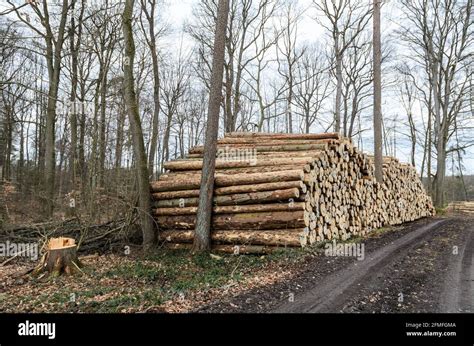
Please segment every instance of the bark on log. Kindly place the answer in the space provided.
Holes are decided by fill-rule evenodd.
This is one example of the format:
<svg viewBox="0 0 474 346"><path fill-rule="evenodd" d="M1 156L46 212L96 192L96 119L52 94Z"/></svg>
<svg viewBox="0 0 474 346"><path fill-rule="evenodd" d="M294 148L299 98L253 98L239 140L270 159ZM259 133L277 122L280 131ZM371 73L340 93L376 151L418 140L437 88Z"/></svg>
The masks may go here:
<svg viewBox="0 0 474 346"><path fill-rule="evenodd" d="M292 165L264 166L252 167L248 167L217 169L216 172L217 175L226 175L262 173L277 172L286 171L301 170L307 172L311 170L311 164L294 164ZM201 170L189 170L185 171L173 171L160 175L160 181L169 180L189 178L193 177L197 178L201 177Z"/></svg>
<svg viewBox="0 0 474 346"><path fill-rule="evenodd" d="M312 157L283 158L258 159L255 156L255 159L248 159L242 160L238 159L234 160L216 160L216 168L220 169L225 168L255 167L266 166L271 166L288 165L292 164L297 165L304 165L310 163L314 160ZM164 164L164 168L168 170L175 171L198 170L202 168L202 160L177 160L175 161L171 161Z"/></svg>
<svg viewBox="0 0 474 346"><path fill-rule="evenodd" d="M294 188L298 188L304 194L307 190L306 185L301 181L282 181L284 182L271 183L267 183L248 185L241 185L217 188L215 190L213 195L226 195L246 193L252 192L269 191L289 189ZM153 193L152 196L154 200L161 200L181 198L198 197L199 195L199 190L184 190L180 191L172 191Z"/></svg>
<svg viewBox="0 0 474 346"><path fill-rule="evenodd" d="M217 206L213 207L214 214L246 213L265 212L290 211L304 210L306 205L302 202L290 203L284 202L286 203L272 204L263 204L247 205L225 206ZM194 215L197 211L197 207L184 207L182 208L178 207L176 208L161 208L153 209L153 215L160 216L187 215Z"/></svg>
<svg viewBox="0 0 474 346"><path fill-rule="evenodd" d="M295 170L291 171L283 171L259 173L247 174L241 174L229 175L217 174L215 177L215 187L222 187L238 185L244 185L275 182L303 180L304 176L304 172L300 170ZM151 188L153 192L157 192L181 190L188 190L197 189L200 184L200 178L196 177L191 177L182 180L164 181L159 181L151 183Z"/></svg>
<svg viewBox="0 0 474 346"><path fill-rule="evenodd" d="M327 150L328 146L327 144L290 144L288 145L280 145L262 146L258 145L252 146L252 149L257 151L257 156L259 152L276 152L307 151L312 151ZM204 148L200 147L196 147L188 151L192 154L196 154L203 153Z"/></svg>
<svg viewBox="0 0 474 346"><path fill-rule="evenodd" d="M297 247L301 246L301 237L305 231L304 227L299 229L273 230L267 230L263 231L259 230L235 230L217 231L211 232L211 239L216 244L247 244L273 246L288 246ZM173 243L192 243L194 235L194 231L165 231L161 233L161 239L166 242Z"/></svg>
<svg viewBox="0 0 474 346"><path fill-rule="evenodd" d="M212 251L223 253L238 255L258 255L269 254L277 250L277 247L264 246L252 245L212 245L211 247ZM176 250L182 250L184 249L189 250L192 248L192 244L182 244L168 243L164 245L166 248Z"/></svg>
<svg viewBox="0 0 474 346"><path fill-rule="evenodd" d="M261 138L284 139L302 139L300 138L317 140L320 139L335 139L337 140L341 139L341 135L338 133L332 133L310 134L276 134L272 133L252 132L233 132L226 134L226 138L228 137L233 138L231 137L238 138L255 138L253 139Z"/></svg>
<svg viewBox="0 0 474 346"><path fill-rule="evenodd" d="M212 220L212 226L214 230L238 230L253 229L257 230L274 229L303 228L307 226L305 223L303 211L293 211L291 212L266 212L258 213L236 214L225 214L215 215ZM164 230L189 230L194 229L196 216L186 215L178 216L157 216L156 219L159 227Z"/></svg>
<svg viewBox="0 0 474 346"><path fill-rule="evenodd" d="M248 204L276 202L282 201L287 203L291 199L295 200L300 197L299 189L295 188L290 189L266 191L238 194L218 196L214 196L214 204L221 206L239 205ZM185 207L198 206L198 198L182 198L178 199L160 200L152 202L154 208Z"/></svg>

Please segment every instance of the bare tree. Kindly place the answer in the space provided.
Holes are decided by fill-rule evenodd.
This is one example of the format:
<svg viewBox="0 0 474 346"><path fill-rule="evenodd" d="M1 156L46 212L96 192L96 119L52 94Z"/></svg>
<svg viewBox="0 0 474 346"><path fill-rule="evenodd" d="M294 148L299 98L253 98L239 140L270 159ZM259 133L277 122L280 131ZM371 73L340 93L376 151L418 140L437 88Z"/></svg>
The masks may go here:
<svg viewBox="0 0 474 346"><path fill-rule="evenodd" d="M47 0L41 3L33 2L29 3L38 20L44 31L37 28L24 13L19 11L11 1L7 0L16 14L19 20L35 33L39 35L44 41L45 47L43 53L46 59L49 83L46 120L45 123L45 161L44 184L46 194L45 213L48 217L52 217L54 206L55 172L55 132L56 112L60 79L61 75L62 57L62 50L66 35L66 28L68 13L70 6L69 0L62 0L59 5L60 9L59 23L55 29L51 15Z"/></svg>
<svg viewBox="0 0 474 346"><path fill-rule="evenodd" d="M157 40L164 32L164 28L160 28L156 33L155 24L155 20L157 0L140 0L141 10L144 15L147 22L148 30L146 30L142 17L140 17L140 24L145 37L146 42L149 49L152 61L153 75L153 97L154 105L152 119L152 126L149 150L148 155L149 172L153 176L155 168L155 160L158 142L159 126L160 100L160 79L159 62L157 48Z"/></svg>
<svg viewBox="0 0 474 346"><path fill-rule="evenodd" d="M277 2L273 0L230 0L228 27L226 39L226 56L224 64L224 95L223 99L224 111L224 128L226 132L236 131L242 101L244 97L242 88L246 78L245 73L259 55L259 51L265 49L266 45L260 45L259 50L254 50L255 45L262 41L263 36L271 26L271 20L277 8ZM213 49L212 45L215 25L217 20L217 2L213 0L200 1L195 9L196 24L188 26L187 30L194 39L198 45L199 63L196 67L196 71L206 86L210 88L209 83L211 71L211 63L209 58L212 54ZM265 44L273 44L270 39Z"/></svg>
<svg viewBox="0 0 474 346"><path fill-rule="evenodd" d="M281 39L277 46L277 50L278 72L284 79L286 87L286 117L287 133L293 133L293 113L292 108L294 101L294 91L296 84L296 79L295 77L297 64L299 60L304 53L305 47L301 49L297 49L298 24L301 14L295 6L295 2L288 2L284 13L282 26L283 28L283 34L281 35Z"/></svg>
<svg viewBox="0 0 474 346"><path fill-rule="evenodd" d="M91 157L93 161L91 178L92 186L104 186L106 149L107 105L108 82L112 64L116 61L117 57L114 53L120 37L120 9L117 3L105 0L98 9L92 7L90 11L94 11L94 15L90 17L91 24L87 26L89 34L94 37L91 43L90 49L95 53L99 64L99 70L96 82L94 125L93 150Z"/></svg>
<svg viewBox="0 0 474 346"><path fill-rule="evenodd" d="M405 64L398 67L397 69L401 76L401 81L399 89L401 99L403 108L407 115L408 121L409 133L409 137L411 145L410 156L410 160L411 164L415 167L415 158L417 142L417 132L413 110L417 97L415 83L413 79L414 78L407 64Z"/></svg>
<svg viewBox="0 0 474 346"><path fill-rule="evenodd" d="M373 105L372 99L373 93L373 55L371 39L369 33L357 37L352 46L348 48L347 53L343 59L343 65L342 118L342 132L344 136L351 137L355 136L356 134L360 135L360 131L355 132L355 121L359 121L359 126L361 126L359 119L361 114Z"/></svg>
<svg viewBox="0 0 474 346"><path fill-rule="evenodd" d="M151 196L149 186L149 174L145 147L143 139L143 134L135 90L135 84L133 72L135 53L135 47L132 28L132 24L134 0L126 0L122 18L123 22L123 27L124 47L125 51L124 56L124 83L126 104L130 122L133 141L133 146L135 157L135 166L138 185L139 203L139 211L140 221L143 237L143 246L145 251L150 251L156 241L156 236L154 228L153 220L150 214L151 210L150 204Z"/></svg>
<svg viewBox="0 0 474 346"><path fill-rule="evenodd" d="M324 0L314 0L313 2L318 11L324 15L328 23L322 20L319 22L329 31L332 40L336 82L335 110L334 113L334 131L340 132L341 126L342 84L343 57L347 50L353 43L357 36L363 32L371 18L372 8L363 2L351 0L342 0L338 1Z"/></svg>
<svg viewBox="0 0 474 346"><path fill-rule="evenodd" d="M210 239L214 186L215 161L217 150L217 141L219 122L219 115L221 106L222 84L225 54L226 33L229 11L229 0L219 0L215 33L211 83L211 87L209 97L209 104L205 143L206 150L204 155L198 208L193 249L196 251L206 251L210 249L211 243Z"/></svg>
<svg viewBox="0 0 474 346"><path fill-rule="evenodd" d="M466 114L468 107L467 92L473 71L469 67L473 62L472 50L474 39L472 33L473 22L472 17L473 4L472 0L464 1L438 0L434 2L422 0L416 2L403 0L402 3L407 13L405 28L399 33L412 51L408 58L424 68L425 76L430 90L426 93L428 101L429 119L434 118L433 139L428 141L434 144L436 149L436 172L433 182L434 197L436 206L440 207L444 206L444 181L446 173L446 160L448 152L448 143L457 130L456 124L461 121L461 117Z"/></svg>
<svg viewBox="0 0 474 346"><path fill-rule="evenodd" d="M319 47L313 47L305 50L304 55L297 61L297 79L295 97L295 104L301 109L300 114L303 120L303 132L310 133L311 127L321 115L324 102L329 96L331 92L329 74L329 68L327 58L323 52Z"/></svg>
<svg viewBox="0 0 474 346"><path fill-rule="evenodd" d="M178 109L184 98L189 87L190 77L189 71L187 70L188 58L183 56L181 52L179 52L178 61L163 65L161 73L162 73L161 93L162 111L165 116L165 120L163 138L163 145L161 165L162 168L164 162L170 159L170 137L174 120L176 120Z"/></svg>
<svg viewBox="0 0 474 346"><path fill-rule="evenodd" d="M71 68L71 83L70 104L71 106L69 110L70 114L71 139L69 161L71 182L74 186L78 172L78 118L80 108L77 103L78 75L79 51L81 44L83 28L83 23L85 7L85 0L81 0L79 6L79 13L77 23L76 22L75 10L76 1L72 2L71 17L69 31L69 37Z"/></svg>
<svg viewBox="0 0 474 346"><path fill-rule="evenodd" d="M379 183L383 183L383 160L382 147L383 143L382 138L382 91L381 68L382 59L381 38L380 18L381 4L381 0L374 0L373 23L373 47L374 59L373 63L374 69L374 145L374 154L375 176Z"/></svg>

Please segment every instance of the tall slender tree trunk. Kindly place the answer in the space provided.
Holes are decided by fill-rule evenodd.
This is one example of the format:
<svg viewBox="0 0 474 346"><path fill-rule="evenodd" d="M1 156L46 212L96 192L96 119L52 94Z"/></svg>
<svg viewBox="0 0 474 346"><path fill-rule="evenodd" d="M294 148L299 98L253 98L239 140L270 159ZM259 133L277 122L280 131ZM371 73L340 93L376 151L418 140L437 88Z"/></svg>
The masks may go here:
<svg viewBox="0 0 474 346"><path fill-rule="evenodd" d="M119 109L119 114L117 122L116 140L115 155L115 165L114 165L117 172L118 172L121 166L122 162L123 148L124 132L124 128L126 112L125 109Z"/></svg>
<svg viewBox="0 0 474 346"><path fill-rule="evenodd" d="M229 0L219 0L218 7L217 20L215 33L212 72L210 87L208 114L205 143L206 150L204 155L199 200L193 249L195 251L206 251L210 249L211 244L210 239L214 182L215 164L219 123L219 116L221 103L224 61L225 57L225 50L226 32L229 10Z"/></svg>
<svg viewBox="0 0 474 346"><path fill-rule="evenodd" d="M228 66L226 70L225 96L224 109L224 119L225 121L224 126L226 132L230 132L234 131L233 126L232 104L233 82L234 79L233 74L233 59L230 55Z"/></svg>
<svg viewBox="0 0 474 346"><path fill-rule="evenodd" d="M78 155L77 162L78 160L78 171L81 178L81 185L84 192L86 185L86 175L87 169L86 171L85 154L85 143L86 121L86 112L84 108L85 98L86 91L82 87L80 102L82 106L80 108L80 113L78 113L78 117L80 114L79 123L78 146L77 156Z"/></svg>
<svg viewBox="0 0 474 346"><path fill-rule="evenodd" d="M338 51L338 44L336 41L336 89L335 112L335 120L334 131L339 133L341 130L341 114L342 92L342 55Z"/></svg>
<svg viewBox="0 0 474 346"><path fill-rule="evenodd" d="M444 126L441 117L441 105L440 101L441 97L440 92L439 67L438 60L431 55L431 66L432 74L431 79L433 90L434 113L435 117L435 135L437 156L436 161L437 167L434 181L435 185L434 189L435 197L435 205L441 209L444 205L444 183L446 171L446 144Z"/></svg>
<svg viewBox="0 0 474 346"><path fill-rule="evenodd" d="M444 207L444 184L446 172L446 148L444 134L440 133L442 134L438 134L437 143L437 160L436 158L437 165L435 181L436 184L435 189L435 205L440 208Z"/></svg>
<svg viewBox="0 0 474 346"><path fill-rule="evenodd" d="M151 196L149 186L149 177L148 166L137 100L135 91L133 71L135 52L135 47L132 29L132 23L134 0L126 0L123 15L123 30L125 54L124 55L124 84L126 104L129 118L132 135L136 174L137 176L139 200L139 214L143 238L143 245L144 251L150 251L156 242L156 233L154 228L153 219L151 216L151 203L150 205Z"/></svg>
<svg viewBox="0 0 474 346"><path fill-rule="evenodd" d="M382 113L381 104L382 100L381 89L381 48L380 15L381 0L374 0L373 27L374 72L374 138L375 174L376 180L381 184L383 180L383 166L382 143Z"/></svg>
<svg viewBox="0 0 474 346"><path fill-rule="evenodd" d="M21 191L24 191L23 176L24 175L25 145L24 123L22 120L20 123L20 136L19 151L20 149L17 171L17 180L20 186Z"/></svg>
<svg viewBox="0 0 474 346"><path fill-rule="evenodd" d="M430 109L428 112L428 124L427 145L425 149L426 149L427 157L427 182L428 190L432 197L433 186L432 185L432 115ZM431 102L428 103L431 104ZM430 98L431 100L431 95Z"/></svg>
<svg viewBox="0 0 474 346"><path fill-rule="evenodd" d="M142 13L144 13L147 20L148 21L149 39L147 39L147 44L152 58L153 80L154 80L153 91L154 106L152 122L152 127L148 157L149 173L154 178L155 168L155 161L158 144L159 124L160 102L160 81L159 66L156 42L155 25L155 18L156 0L141 0ZM150 4L150 11L147 7L147 3Z"/></svg>
<svg viewBox="0 0 474 346"><path fill-rule="evenodd" d="M291 66L289 69L290 70L289 75L289 88L287 102L287 106L288 126L288 133L292 134L293 132L293 115L292 111L293 95L293 78L291 70Z"/></svg>
<svg viewBox="0 0 474 346"><path fill-rule="evenodd" d="M12 108L7 104L5 107L6 118L5 125L6 146L5 144L5 158L4 163L5 161L3 177L6 180L11 180L11 160L13 140L13 112Z"/></svg>
<svg viewBox="0 0 474 346"><path fill-rule="evenodd" d="M154 38L153 36L152 55L153 66L154 86L153 94L154 100L154 107L152 125L152 130L150 143L149 156L148 160L149 164L149 172L153 177L155 170L155 160L157 149L158 138L159 130L159 124L160 102L160 94L159 90L160 86L160 78L159 73L158 58L156 52L156 46L154 42Z"/></svg>
<svg viewBox="0 0 474 346"><path fill-rule="evenodd" d="M54 207L55 168L55 128L57 100L60 78L62 51L65 35L65 29L69 4L69 0L63 0L62 5L61 16L57 38L53 37L49 21L49 14L44 21L44 25L48 28L45 40L49 82L45 130L45 172L44 176L45 196L46 201L45 206L45 215L52 218ZM44 4L44 12L48 13L46 1Z"/></svg>
<svg viewBox="0 0 474 346"><path fill-rule="evenodd" d="M104 67L102 78L100 93L100 101L101 99L100 108L100 115L99 150L98 175L98 186L103 187L105 180L105 167L106 145L106 112L107 92L108 84L107 80L108 76L108 63L106 63Z"/></svg>
<svg viewBox="0 0 474 346"><path fill-rule="evenodd" d="M161 167L163 167L164 162L168 161L170 156L169 151L169 142L171 130L171 126L173 114L171 110L168 110L167 114L165 132L163 136L163 147L162 154Z"/></svg>
<svg viewBox="0 0 474 346"><path fill-rule="evenodd" d="M71 182L71 186L74 188L76 181L76 177L78 172L77 161L77 146L77 118L79 109L76 104L76 96L78 80L78 64L77 58L78 50L75 48L74 37L73 33L71 33L71 51L72 65L71 92L70 101L71 105L70 114L71 135L71 139L70 158L69 156L70 163L69 163Z"/></svg>
<svg viewBox="0 0 474 346"><path fill-rule="evenodd" d="M71 139L70 148L69 163L71 187L75 189L76 180L79 172L78 157L78 116L80 113L80 108L77 104L78 70L78 61L79 47L81 42L82 30L82 23L84 11L85 9L84 0L82 0L80 6L81 5L79 19L76 26L74 14L72 15L70 33L71 65L71 90L70 101L71 105L70 112ZM74 9L75 1L72 4L72 12ZM76 28L77 30L77 42L76 39Z"/></svg>

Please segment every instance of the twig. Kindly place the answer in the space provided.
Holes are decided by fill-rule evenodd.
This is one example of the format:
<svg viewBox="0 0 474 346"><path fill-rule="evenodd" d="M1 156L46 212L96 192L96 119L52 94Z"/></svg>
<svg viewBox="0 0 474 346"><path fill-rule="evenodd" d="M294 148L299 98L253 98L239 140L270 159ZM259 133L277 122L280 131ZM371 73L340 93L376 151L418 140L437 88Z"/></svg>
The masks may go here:
<svg viewBox="0 0 474 346"><path fill-rule="evenodd" d="M79 266L74 262L76 261L72 261L72 262L77 269L84 275L85 275L84 271L81 270Z"/></svg>

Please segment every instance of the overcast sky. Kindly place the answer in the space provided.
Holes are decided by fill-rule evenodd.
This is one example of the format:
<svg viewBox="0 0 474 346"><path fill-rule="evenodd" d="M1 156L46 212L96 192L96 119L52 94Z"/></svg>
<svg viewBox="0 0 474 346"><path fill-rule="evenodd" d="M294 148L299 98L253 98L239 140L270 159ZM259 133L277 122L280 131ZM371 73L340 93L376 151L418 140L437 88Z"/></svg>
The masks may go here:
<svg viewBox="0 0 474 346"><path fill-rule="evenodd" d="M319 25L314 19L316 15L314 10L311 5L313 0L297 0L302 9L306 9L299 25L298 36L300 43L321 41L326 34L324 28ZM172 26L176 35L180 37L173 37L172 41L176 42L181 36L181 28L186 21L192 19L192 7L200 0L167 0L167 8L163 16ZM385 38L398 27L399 18L402 13L395 2L391 1L382 10L382 27L383 34L382 39ZM404 111L399 102L398 95L392 90L385 89L383 95L383 112L386 117L392 119L396 117L399 119L405 119ZM397 141L397 150L396 155L401 161L409 162L410 152L410 147L407 139L400 135ZM474 174L474 147L464 156L464 162L467 174ZM368 134L364 142L364 151L371 151L373 144L372 134ZM418 171L420 168L422 157L421 151L417 157ZM419 110L415 110L416 116L420 117ZM451 166L450 159L447 166ZM398 131L403 130L401 125ZM184 40L190 43L185 37ZM397 44L397 42L392 42L392 44ZM472 126L474 127L474 118Z"/></svg>
<svg viewBox="0 0 474 346"><path fill-rule="evenodd" d="M182 30L183 26L187 20L192 20L192 8L200 0L166 0L166 6L162 11L162 17L169 25L172 30L172 34L166 39L166 50L171 51L177 51L181 42L186 46L191 46L192 41L184 35ZM316 14L312 5L312 0L298 0L298 4L304 13L298 29L298 35L299 43L310 42L322 42L326 34L325 30L315 21ZM392 119L396 117L405 121L406 117L395 90L385 88L383 91L383 114L386 119ZM382 40L387 40L390 34L398 25L398 19L402 13L397 6L397 2L391 1L382 10L382 29L383 33ZM410 150L407 139L400 135L397 139L397 150L396 155L400 160L408 162ZM474 148L471 148L468 153L464 156L464 162L467 174L474 174ZM364 151L371 151L373 144L372 136L370 131L366 131L367 136L364 140ZM0 11L6 7L4 0L0 0ZM420 169L421 153L417 156L418 166L418 170ZM390 39L391 44L397 45L397 42ZM419 112L415 110L416 116L420 117ZM363 114L363 116L370 117L372 114ZM474 129L474 118L471 125ZM176 50L172 49L173 45L176 45ZM400 47L398 47L398 53L400 53ZM448 169L450 166L450 162L448 162ZM399 131L402 130L401 124ZM368 112L372 112L369 108Z"/></svg>

